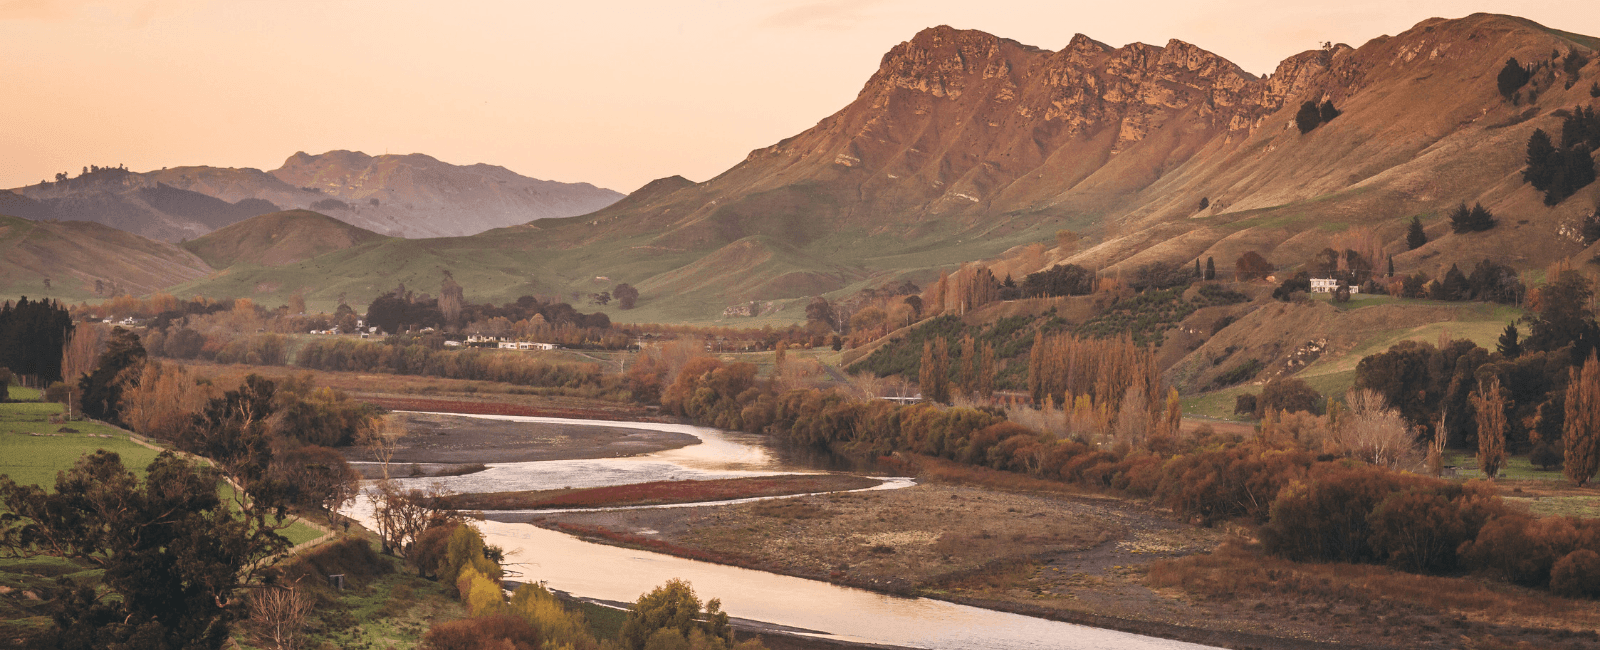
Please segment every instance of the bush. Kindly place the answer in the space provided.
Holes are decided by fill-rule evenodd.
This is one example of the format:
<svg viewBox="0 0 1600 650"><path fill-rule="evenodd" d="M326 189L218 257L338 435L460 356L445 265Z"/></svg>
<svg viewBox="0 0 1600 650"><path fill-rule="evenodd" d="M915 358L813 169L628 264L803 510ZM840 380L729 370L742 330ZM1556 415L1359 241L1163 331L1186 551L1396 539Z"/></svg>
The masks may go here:
<svg viewBox="0 0 1600 650"><path fill-rule="evenodd" d="M1552 591L1559 595L1570 597L1578 597L1582 596L1593 597L1600 596L1600 554L1588 549L1577 549L1556 562L1552 569L1550 585Z"/></svg>
<svg viewBox="0 0 1600 650"><path fill-rule="evenodd" d="M1245 393L1236 396L1234 414L1247 414L1254 416L1257 410L1258 401L1256 394Z"/></svg>
<svg viewBox="0 0 1600 650"><path fill-rule="evenodd" d="M1568 517L1535 518L1528 514L1514 513L1496 518L1485 525L1473 540L1462 545L1460 553L1467 567L1494 577L1527 586L1543 586L1549 583L1555 563L1577 548L1581 539L1588 538L1594 545L1600 522L1587 523Z"/></svg>
<svg viewBox="0 0 1600 650"><path fill-rule="evenodd" d="M1376 467L1341 467L1330 471L1308 484L1296 484L1280 492L1271 505L1269 523L1261 529L1262 542L1269 553L1297 561L1370 562L1381 558L1373 546L1371 514L1390 494L1400 491L1409 481L1400 474Z"/></svg>
<svg viewBox="0 0 1600 650"><path fill-rule="evenodd" d="M1240 383L1254 378L1265 365L1257 359L1252 358L1241 362L1232 368L1217 376L1212 383L1215 388L1220 388Z"/></svg>
<svg viewBox="0 0 1600 650"><path fill-rule="evenodd" d="M1538 466L1541 470L1548 471L1558 468L1563 464L1564 456L1563 450L1542 440L1530 450L1529 460L1532 464Z"/></svg>
<svg viewBox="0 0 1600 650"><path fill-rule="evenodd" d="M425 650L478 650L488 648L500 650L538 650L543 646L539 630L523 617L509 614L498 614L435 624L424 637L423 642Z"/></svg>
<svg viewBox="0 0 1600 650"><path fill-rule="evenodd" d="M1309 412L1316 415L1324 414L1326 402L1322 395L1303 380L1292 377L1279 377L1271 380L1264 386L1258 401L1257 417L1261 417L1267 409L1284 412Z"/></svg>

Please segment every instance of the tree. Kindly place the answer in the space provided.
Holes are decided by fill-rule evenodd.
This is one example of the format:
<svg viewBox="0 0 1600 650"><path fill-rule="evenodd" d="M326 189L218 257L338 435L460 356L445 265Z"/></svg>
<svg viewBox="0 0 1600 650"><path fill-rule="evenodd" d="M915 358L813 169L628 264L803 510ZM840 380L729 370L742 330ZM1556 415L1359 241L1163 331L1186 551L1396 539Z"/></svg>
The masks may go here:
<svg viewBox="0 0 1600 650"><path fill-rule="evenodd" d="M1303 380L1292 377L1279 377L1271 380L1264 387L1257 401L1257 417L1263 415L1265 411L1284 412L1309 412L1315 415L1322 415L1325 405L1324 397Z"/></svg>
<svg viewBox="0 0 1600 650"><path fill-rule="evenodd" d="M1495 226L1495 220L1492 214L1480 204L1476 204L1470 210L1462 202L1450 213L1450 219L1453 232L1459 234L1485 231L1491 229Z"/></svg>
<svg viewBox="0 0 1600 650"><path fill-rule="evenodd" d="M619 307L624 310L633 309L639 296L638 290L627 283L619 283L611 292L614 297L619 303Z"/></svg>
<svg viewBox="0 0 1600 650"><path fill-rule="evenodd" d="M1202 211L1207 209L1210 205L1209 197L1202 197L1198 204L1198 210Z"/></svg>
<svg viewBox="0 0 1600 650"><path fill-rule="evenodd" d="M147 356L138 336L125 328L117 327L113 329L105 350L100 356L93 371L81 377L79 383L83 402L82 406L85 413L98 419L115 422L119 420L123 385L119 378L124 371L143 362Z"/></svg>
<svg viewBox="0 0 1600 650"><path fill-rule="evenodd" d="M1347 397L1348 414L1339 418L1334 441L1340 451L1369 463L1399 470L1409 469L1417 465L1419 454L1414 437L1399 411L1389 406L1379 392L1369 389L1351 390Z"/></svg>
<svg viewBox="0 0 1600 650"><path fill-rule="evenodd" d="M695 631L728 644L732 642L733 634L728 615L721 611L720 599L713 599L706 603L703 612L699 600L689 583L680 579L672 579L639 598L629 609L627 618L620 632L621 643L629 650L644 650L657 633L664 631L678 635L684 642L681 647L687 648L687 641Z"/></svg>
<svg viewBox="0 0 1600 650"><path fill-rule="evenodd" d="M829 331L837 331L838 327L835 310L832 304L825 298L819 295L815 297L806 306L806 316L808 323L819 323L826 326Z"/></svg>
<svg viewBox="0 0 1600 650"><path fill-rule="evenodd" d="M19 376L30 378L40 386L62 379L61 363L63 350L74 328L70 314L65 306L53 301L29 301L25 296L14 303L7 301L0 303L0 367L6 367Z"/></svg>
<svg viewBox="0 0 1600 650"><path fill-rule="evenodd" d="M1341 114L1341 111L1337 110L1330 100L1323 102L1319 108L1320 123L1326 123L1330 122Z"/></svg>
<svg viewBox="0 0 1600 650"><path fill-rule="evenodd" d="M1537 129L1531 134L1526 147L1525 162L1526 168L1523 172L1524 181L1530 183L1537 190L1543 191L1549 188L1555 171L1552 163L1557 153L1556 149L1548 133L1541 129Z"/></svg>
<svg viewBox="0 0 1600 650"><path fill-rule="evenodd" d="M1497 342L1497 351L1503 356L1508 359L1515 359L1522 355L1522 347L1519 341L1519 333L1514 322L1508 324Z"/></svg>
<svg viewBox="0 0 1600 650"><path fill-rule="evenodd" d="M1265 278L1273 272L1274 268L1269 262L1256 251L1252 250L1244 252L1236 261L1236 270L1237 278L1242 281Z"/></svg>
<svg viewBox="0 0 1600 650"><path fill-rule="evenodd" d="M447 325L459 325L459 318L465 303L463 287L455 281L450 271L444 269L438 302L439 309Z"/></svg>
<svg viewBox="0 0 1600 650"><path fill-rule="evenodd" d="M1530 80L1532 75L1514 58L1508 58L1505 65L1497 76L1497 87L1500 94L1508 100L1512 98L1514 93L1525 85Z"/></svg>
<svg viewBox="0 0 1600 650"><path fill-rule="evenodd" d="M143 482L124 467L118 454L102 450L82 457L71 469L58 474L54 490L18 485L10 477L0 476L0 499L8 513L0 522L0 549L17 556L48 555L69 558L103 570L98 587L64 578L58 582L66 592L54 616L54 648L166 648L191 650L220 648L228 639L230 612L237 591L266 567L265 559L288 547L288 541L275 532L282 520L268 517L275 504L263 493L248 501L225 502L219 495L220 476L215 472L165 451L149 464Z"/></svg>
<svg viewBox="0 0 1600 650"><path fill-rule="evenodd" d="M924 341L924 349L919 370L919 385L923 399L940 403L948 403L950 399L948 381L948 343L942 336Z"/></svg>
<svg viewBox="0 0 1600 650"><path fill-rule="evenodd" d="M1073 264L1061 264L1025 276L1020 292L1024 297L1046 297L1080 295L1086 295L1093 291L1093 273L1086 268Z"/></svg>
<svg viewBox="0 0 1600 650"><path fill-rule="evenodd" d="M1195 279L1204 279L1204 273L1200 261L1197 257L1195 260L1194 267L1192 274Z"/></svg>
<svg viewBox="0 0 1600 650"><path fill-rule="evenodd" d="M1319 126L1321 122L1321 112L1318 103L1314 101L1307 101L1302 104L1295 117L1295 123L1301 133L1304 134L1313 130Z"/></svg>
<svg viewBox="0 0 1600 650"><path fill-rule="evenodd" d="M1565 402L1565 430L1563 434L1564 456L1563 470L1566 476L1580 487L1592 480L1600 466L1600 362L1592 352L1579 370L1575 368L1569 369L1569 379Z"/></svg>
<svg viewBox="0 0 1600 650"><path fill-rule="evenodd" d="M1216 272L1214 258L1209 255L1206 259L1205 268L1203 278L1208 281L1216 279Z"/></svg>
<svg viewBox="0 0 1600 650"><path fill-rule="evenodd" d="M1407 230L1406 241L1409 250L1416 250L1429 242L1420 220L1420 216L1414 216ZM1392 257L1391 259L1391 276L1392 274Z"/></svg>
<svg viewBox="0 0 1600 650"><path fill-rule="evenodd" d="M268 587L257 591L249 597L249 620L280 650L292 650L297 647L304 628L306 618L317 602L299 590L298 585Z"/></svg>
<svg viewBox="0 0 1600 650"><path fill-rule="evenodd" d="M336 520L338 511L357 497L362 478L337 451L327 447L315 446L304 446L279 454L274 460L273 475L286 489L286 498L297 504L322 511L329 516L330 521Z"/></svg>
<svg viewBox="0 0 1600 650"><path fill-rule="evenodd" d="M612 295L608 292L601 292L593 294L590 297L592 302L601 306L607 305L612 299Z"/></svg>
<svg viewBox="0 0 1600 650"><path fill-rule="evenodd" d="M1554 280L1539 288L1536 312L1524 318L1531 320L1530 332L1524 343L1527 348L1540 351L1552 351L1578 342L1583 349L1574 348L1575 359L1581 359L1595 344L1596 328L1589 307L1593 292L1588 280L1577 271L1565 270Z"/></svg>
<svg viewBox="0 0 1600 650"><path fill-rule="evenodd" d="M1486 382L1480 381L1478 389L1469 396L1475 413L1478 439L1478 460L1480 469L1490 480L1494 479L1506 461L1506 443L1507 423L1505 413L1507 403L1498 378L1491 378Z"/></svg>

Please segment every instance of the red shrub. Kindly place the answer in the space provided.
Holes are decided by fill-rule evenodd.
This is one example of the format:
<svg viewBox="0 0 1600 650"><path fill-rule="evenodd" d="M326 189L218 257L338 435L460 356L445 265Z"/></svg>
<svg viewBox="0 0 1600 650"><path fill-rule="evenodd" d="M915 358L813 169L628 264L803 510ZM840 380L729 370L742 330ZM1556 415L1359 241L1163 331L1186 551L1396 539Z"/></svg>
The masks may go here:
<svg viewBox="0 0 1600 650"><path fill-rule="evenodd" d="M428 650L539 650L541 646L540 631L524 618L514 615L494 615L439 623L431 627L424 638L424 647Z"/></svg>

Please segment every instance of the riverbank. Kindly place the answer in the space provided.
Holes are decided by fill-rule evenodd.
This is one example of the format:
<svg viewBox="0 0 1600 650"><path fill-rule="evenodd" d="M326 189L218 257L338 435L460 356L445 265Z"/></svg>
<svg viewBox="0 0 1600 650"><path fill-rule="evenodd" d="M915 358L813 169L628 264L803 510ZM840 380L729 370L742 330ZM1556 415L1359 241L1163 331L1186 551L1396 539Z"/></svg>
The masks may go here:
<svg viewBox="0 0 1600 650"><path fill-rule="evenodd" d="M698 444L699 439L689 434L651 429L597 425L579 425L555 422L522 422L438 413L408 413L395 414L396 423L405 430L405 435L399 438L390 463L392 473L398 476L413 475L404 468L416 464L429 476L448 475L492 463L609 458L636 456ZM340 450L349 460L363 464L358 466L369 479L381 476L381 468L370 464L375 458L363 447L347 447Z"/></svg>
<svg viewBox="0 0 1600 650"><path fill-rule="evenodd" d="M542 515L534 523L597 541L906 596L922 596L1006 612L1223 647L1296 649L1512 647L1593 648L1600 605L1465 577L1422 577L1369 566L1299 564L1263 556L1247 537L1171 521L1163 512L1136 502L1088 495L1020 493L967 485L927 484L901 490L801 497L766 502L673 509Z"/></svg>
<svg viewBox="0 0 1600 650"><path fill-rule="evenodd" d="M458 510L489 511L488 515L502 521L509 521L493 511L548 509L576 509L668 505L860 490L882 485L882 480L843 474L789 474L781 475L705 480L663 481L593 488L455 494L441 498L441 506Z"/></svg>

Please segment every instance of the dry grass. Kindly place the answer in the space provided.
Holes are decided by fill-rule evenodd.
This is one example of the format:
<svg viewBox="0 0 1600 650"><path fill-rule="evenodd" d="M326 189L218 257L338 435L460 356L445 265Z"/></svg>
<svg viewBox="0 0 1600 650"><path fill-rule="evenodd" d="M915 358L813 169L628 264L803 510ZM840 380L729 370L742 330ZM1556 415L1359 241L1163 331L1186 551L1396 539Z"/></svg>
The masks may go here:
<svg viewBox="0 0 1600 650"><path fill-rule="evenodd" d="M1600 603L1556 597L1549 593L1465 577L1422 576L1369 565L1297 563L1266 556L1255 546L1230 541L1211 553L1155 562L1149 566L1144 584L1157 589L1173 589L1201 602L1244 608L1255 601L1254 611L1269 615L1287 615L1327 624L1348 626L1354 633L1365 634L1361 627L1412 625L1420 629L1456 629L1457 633L1515 639L1530 633L1550 632L1563 639L1576 632L1591 635L1600 622Z"/></svg>

